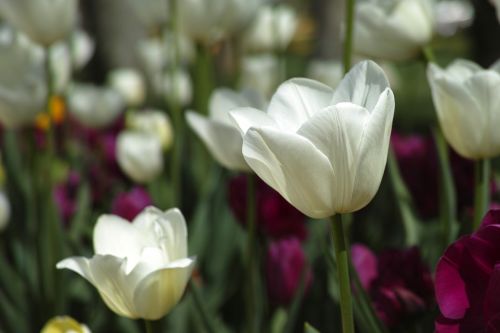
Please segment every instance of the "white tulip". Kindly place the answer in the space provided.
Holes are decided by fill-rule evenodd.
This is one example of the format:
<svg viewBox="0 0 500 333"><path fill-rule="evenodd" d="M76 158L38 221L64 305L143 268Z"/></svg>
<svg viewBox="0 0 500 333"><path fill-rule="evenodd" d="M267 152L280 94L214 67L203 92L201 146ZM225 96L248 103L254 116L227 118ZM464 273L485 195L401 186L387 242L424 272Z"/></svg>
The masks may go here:
<svg viewBox="0 0 500 333"><path fill-rule="evenodd" d="M52 88L54 93L60 94L63 93L68 86L71 80L72 70L72 62L70 49L66 43L60 42L52 46L49 51L50 61L51 77L53 86Z"/></svg>
<svg viewBox="0 0 500 333"><path fill-rule="evenodd" d="M157 320L167 314L179 301L190 278L195 261L194 257L187 257L187 229L183 215L177 208L163 212L153 207L147 207L131 222L114 215L101 215L94 229L93 239L95 255L90 259L83 257L72 257L64 259L57 264L57 269L70 269L88 280L98 291L106 305L118 315L134 319L141 318L149 320Z"/></svg>
<svg viewBox="0 0 500 333"><path fill-rule="evenodd" d="M160 140L152 134L139 131L126 130L121 132L118 136L116 150L117 160L118 164L124 173L134 181L138 183L146 183L155 179L161 172L163 168L163 161L162 146Z"/></svg>
<svg viewBox="0 0 500 333"><path fill-rule="evenodd" d="M169 117L165 112L158 110L143 110L145 111L134 112L127 116L127 125L130 129L152 134L156 136L165 150L169 148L172 144L173 138L173 129Z"/></svg>
<svg viewBox="0 0 500 333"><path fill-rule="evenodd" d="M4 191L0 191L0 231L4 230L7 226L9 222L11 214L11 209L10 202L5 192Z"/></svg>
<svg viewBox="0 0 500 333"><path fill-rule="evenodd" d="M181 68L177 68L173 73L169 72L165 74L162 78L162 80L159 93L164 96L170 101L174 101L182 106L189 104L192 100L193 92L191 77L187 71Z"/></svg>
<svg viewBox="0 0 500 333"><path fill-rule="evenodd" d="M75 84L69 89L68 98L69 112L79 121L86 126L93 128L101 128L110 125L120 114L125 106L124 98L114 89L106 87L100 87L89 84Z"/></svg>
<svg viewBox="0 0 500 333"><path fill-rule="evenodd" d="M500 132L497 127L500 122L500 60L486 70L471 61L463 60L456 60L444 70L433 63L429 65L427 73L431 88L434 103L441 128L447 141L461 156L472 159L479 159L492 157L500 155Z"/></svg>
<svg viewBox="0 0 500 333"><path fill-rule="evenodd" d="M231 35L238 32L248 25L256 14L258 9L262 4L264 0L214 0L210 1L200 0L183 0L178 2L179 16L179 22L183 31L192 38L207 43L211 43Z"/></svg>
<svg viewBox="0 0 500 333"><path fill-rule="evenodd" d="M14 26L27 35L34 41L46 47L65 38L73 29L76 23L77 18L78 0L2 0L0 3L0 15L10 22Z"/></svg>
<svg viewBox="0 0 500 333"><path fill-rule="evenodd" d="M280 69L278 58L271 54L262 54L258 55L246 56L242 58L242 65L240 79L240 86L244 89L252 89L256 90L264 96L270 97L275 90L279 83L279 77L278 73Z"/></svg>
<svg viewBox="0 0 500 333"><path fill-rule="evenodd" d="M411 58L417 54L421 48L429 42L433 35L433 13L432 8L428 0L375 0L360 2L356 7L356 13L354 33L354 50L361 55L390 60L403 60Z"/></svg>
<svg viewBox="0 0 500 333"><path fill-rule="evenodd" d="M146 85L143 77L141 73L134 69L130 68L120 68L111 71L108 75L108 82L109 86L113 88L120 93L129 107L136 107L142 104L146 97Z"/></svg>
<svg viewBox="0 0 500 333"><path fill-rule="evenodd" d="M252 108L237 109L230 112L244 136L242 152L246 161L256 174L277 191L289 202L305 214L313 218L324 218L339 213L353 212L362 208L371 201L379 187L386 163L394 108L394 97L382 69L372 61L365 61L352 68L335 92L327 86L309 79L292 79L282 84L272 98L266 113Z"/></svg>
<svg viewBox="0 0 500 333"><path fill-rule="evenodd" d="M77 69L81 69L89 62L93 55L95 50L95 42L85 31L81 30L77 30L72 34L70 42L70 48L73 68Z"/></svg>
<svg viewBox="0 0 500 333"><path fill-rule="evenodd" d="M129 3L134 11L137 15L144 26L151 29L160 28L167 22L168 16L168 0L128 0Z"/></svg>
<svg viewBox="0 0 500 333"><path fill-rule="evenodd" d="M196 133L204 143L216 161L230 170L249 171L250 169L244 159L241 151L242 145L242 141L241 134L228 114L230 110L240 107L252 107L261 108L266 105L262 97L254 92L247 90L240 93L226 88L221 88L214 91L211 96L209 103L209 117L203 116L195 112L187 112L186 119L189 125Z"/></svg>
<svg viewBox="0 0 500 333"><path fill-rule="evenodd" d="M42 49L25 39L15 37L11 31L5 30L0 31L0 123L9 128L16 128L33 122L37 114L44 110L47 97L47 88L45 71L44 66L44 53Z"/></svg>
<svg viewBox="0 0 500 333"><path fill-rule="evenodd" d="M268 5L263 7L258 11L257 16L247 31L243 34L243 42L246 48L250 50L263 51L272 51L278 49L285 49L291 41L295 33L298 23L297 15L291 6L283 5L274 6Z"/></svg>
<svg viewBox="0 0 500 333"><path fill-rule="evenodd" d="M470 2L459 0L442 0L434 4L434 11L436 26L436 31L443 36L452 36L460 29L466 28L471 25L474 17L474 10Z"/></svg>

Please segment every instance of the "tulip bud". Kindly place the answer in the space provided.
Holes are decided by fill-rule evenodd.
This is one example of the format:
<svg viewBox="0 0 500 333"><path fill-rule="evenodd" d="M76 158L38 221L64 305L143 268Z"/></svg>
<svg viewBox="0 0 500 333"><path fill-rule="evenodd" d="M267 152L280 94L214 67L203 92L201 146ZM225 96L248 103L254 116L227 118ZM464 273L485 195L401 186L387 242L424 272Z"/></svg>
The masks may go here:
<svg viewBox="0 0 500 333"><path fill-rule="evenodd" d="M498 123L500 123L500 100L498 92L500 88L500 62L496 63L486 70L471 61L463 60L456 60L444 70L434 64L428 65L427 75L431 87L432 95L440 126L447 141L461 156L471 159L480 159L493 157L500 154L500 137L498 133Z"/></svg>
<svg viewBox="0 0 500 333"><path fill-rule="evenodd" d="M140 183L146 183L151 181L157 177L161 172L163 168L163 158L161 142L154 135L137 131L123 131L118 135L117 142L117 160L120 167L124 173L134 181Z"/></svg>
<svg viewBox="0 0 500 333"><path fill-rule="evenodd" d="M70 45L72 64L75 69L80 69L84 67L89 61L93 55L95 50L95 42L84 30L78 30L71 36Z"/></svg>
<svg viewBox="0 0 500 333"><path fill-rule="evenodd" d="M41 331L41 333L92 333L86 325L78 323L77 321L72 318L68 316L60 316L50 319L44 326Z"/></svg>
<svg viewBox="0 0 500 333"><path fill-rule="evenodd" d="M136 107L140 105L144 102L146 95L146 89L144 80L141 74L136 70L129 68L123 68L119 69L115 69L109 73L108 78L109 86L113 88L121 94L126 103L130 107Z"/></svg>

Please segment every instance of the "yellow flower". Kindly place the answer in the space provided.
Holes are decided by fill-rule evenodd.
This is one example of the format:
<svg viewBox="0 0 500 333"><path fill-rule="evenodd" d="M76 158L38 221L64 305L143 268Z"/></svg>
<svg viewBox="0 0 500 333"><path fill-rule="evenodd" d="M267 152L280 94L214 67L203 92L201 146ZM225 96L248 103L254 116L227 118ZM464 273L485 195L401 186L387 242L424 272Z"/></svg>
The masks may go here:
<svg viewBox="0 0 500 333"><path fill-rule="evenodd" d="M86 325L78 323L77 321L72 318L68 316L59 316L53 318L47 322L45 326L42 328L41 333L91 333L91 332Z"/></svg>

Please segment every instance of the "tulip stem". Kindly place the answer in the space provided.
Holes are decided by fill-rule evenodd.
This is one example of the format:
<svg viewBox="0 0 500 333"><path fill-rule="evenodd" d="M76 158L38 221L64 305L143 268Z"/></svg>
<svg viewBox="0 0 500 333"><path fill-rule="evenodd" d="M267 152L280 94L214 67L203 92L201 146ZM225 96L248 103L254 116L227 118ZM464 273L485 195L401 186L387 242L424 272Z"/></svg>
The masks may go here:
<svg viewBox="0 0 500 333"><path fill-rule="evenodd" d="M355 0L346 0L345 17L345 30L343 50L343 65L344 75L348 72L351 67L352 54L353 42L354 20Z"/></svg>
<svg viewBox="0 0 500 333"><path fill-rule="evenodd" d="M481 223L482 218L486 212L489 204L489 191L490 169L490 163L489 159L482 159L475 161L475 188L474 209L474 213L473 226L474 230L478 229Z"/></svg>
<svg viewBox="0 0 500 333"><path fill-rule="evenodd" d="M152 322L148 320L144 320L145 332L148 333L153 333Z"/></svg>
<svg viewBox="0 0 500 333"><path fill-rule="evenodd" d="M247 232L247 288L246 302L247 310L247 329L249 333L259 332L259 319L257 315L257 304L256 300L257 288L257 253L255 244L256 242L256 206L255 197L256 193L255 188L255 175L249 174L247 177L247 214L246 218Z"/></svg>
<svg viewBox="0 0 500 333"><path fill-rule="evenodd" d="M352 302L352 297L349 273L349 254L342 220L338 214L338 217L334 216L331 218L332 236L338 276L340 295L340 303L342 323L342 333L354 333L354 324Z"/></svg>

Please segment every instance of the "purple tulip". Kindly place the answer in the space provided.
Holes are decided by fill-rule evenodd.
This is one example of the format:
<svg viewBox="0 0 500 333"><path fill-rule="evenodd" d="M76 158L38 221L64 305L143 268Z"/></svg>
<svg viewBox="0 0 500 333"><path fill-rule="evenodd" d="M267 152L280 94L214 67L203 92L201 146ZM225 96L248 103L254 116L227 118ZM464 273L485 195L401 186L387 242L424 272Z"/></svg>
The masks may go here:
<svg viewBox="0 0 500 333"><path fill-rule="evenodd" d="M68 175L66 181L62 183L55 186L53 192L53 198L55 202L60 215L64 223L69 223L71 219L74 215L76 211L77 207L77 203L78 189L81 183L81 178L79 174L75 171L71 171Z"/></svg>
<svg viewBox="0 0 500 333"><path fill-rule="evenodd" d="M117 195L114 199L112 205L112 214L117 215L131 222L146 206L152 205L152 200L150 196L146 190L141 187L135 187L128 192L124 192Z"/></svg>
<svg viewBox="0 0 500 333"><path fill-rule="evenodd" d="M303 241L307 236L307 230L304 223L306 217L290 204L278 193L257 177L255 186L256 190L257 224L259 231L272 238L276 239L290 237L295 237ZM246 224L247 180L245 176L239 176L234 178L230 181L228 190L230 206L237 220L243 224Z"/></svg>
<svg viewBox="0 0 500 333"><path fill-rule="evenodd" d="M266 278L268 295L272 303L276 305L287 305L292 302L297 291L300 286L302 275L304 278L305 288L305 292L307 292L312 282L312 272L302 249L300 241L296 238L288 238L275 241L270 244L267 252L266 271Z"/></svg>
<svg viewBox="0 0 500 333"><path fill-rule="evenodd" d="M379 317L387 326L392 327L399 325L405 318L424 311L432 307L434 295L431 274L427 266L422 261L418 248L414 247L403 250L387 250L377 256L364 245L354 244L351 249L353 265L359 276L362 286L366 289L372 300L375 309Z"/></svg>
<svg viewBox="0 0 500 333"><path fill-rule="evenodd" d="M436 279L435 284L437 301L441 313L435 322L436 328L436 333L450 333L454 332L473 333L491 333L500 332L500 210L494 208L486 215L480 228L471 235L463 236L448 247L438 263L436 270Z"/></svg>

